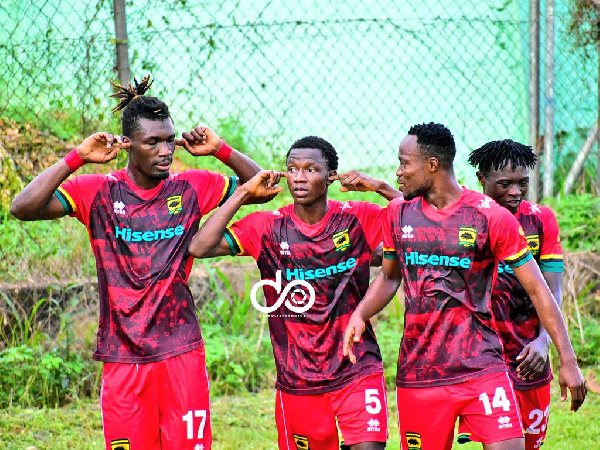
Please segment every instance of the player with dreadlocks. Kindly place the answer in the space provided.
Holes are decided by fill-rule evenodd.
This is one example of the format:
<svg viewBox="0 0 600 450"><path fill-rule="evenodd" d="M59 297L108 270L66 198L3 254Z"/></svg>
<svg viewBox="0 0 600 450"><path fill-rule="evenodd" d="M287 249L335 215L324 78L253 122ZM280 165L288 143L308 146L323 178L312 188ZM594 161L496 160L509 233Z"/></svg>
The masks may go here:
<svg viewBox="0 0 600 450"><path fill-rule="evenodd" d="M509 369L509 374L514 386L525 432L525 446L527 450L539 448L546 436L550 403L550 384L552 376L548 353L551 342L550 337L542 325L531 300L509 265L503 261L499 264L497 277L492 296L492 309L499 334L503 344L503 355ZM488 143L470 153L469 163L477 169L477 176L485 194L510 211L516 218L524 231L528 247L559 306L561 300L563 261L563 254L556 217L549 208L530 203L525 200L529 182L529 170L534 168L537 159L531 147L507 139Z"/></svg>
<svg viewBox="0 0 600 450"><path fill-rule="evenodd" d="M167 105L159 99L144 95L152 84L148 76L125 87L114 84L119 102L114 111L122 111L122 136L99 132L91 135L59 162L41 173L11 203L11 214L22 220L54 219L67 215L75 217L87 227L97 264L100 310L94 359L104 362L101 403L106 449L125 448L149 450L195 448L210 449L212 440L209 401L209 390L204 347L193 300L187 281L193 262L187 251L188 245L199 227L200 218L232 196L238 182L236 178L201 170L190 170L179 173L170 172L175 146L179 145L195 156L215 156L232 169L244 183L261 169L256 163L228 146L209 128L197 127L176 140L174 125ZM127 166L108 175L88 174L64 180L85 164L113 161L120 149L128 152Z"/></svg>
<svg viewBox="0 0 600 450"><path fill-rule="evenodd" d="M559 379L564 399L568 386L572 395L571 409L578 409L586 396L586 388L559 310L534 261L515 216L485 195L462 187L456 180L453 165L456 149L451 131L441 124L430 123L413 126L400 144L398 155L400 164L396 174L405 200L395 199L389 203L383 223L383 243L384 257L381 271L350 318L344 339L344 353L354 360L352 348L362 337L367 320L387 305L404 279L405 320L397 371L397 399L402 448L451 449L456 419L473 440L480 441L487 450L523 450L524 442L517 402L502 354L502 345L494 326L491 308L492 290L499 261L505 261L529 295L556 346L562 363Z"/></svg>

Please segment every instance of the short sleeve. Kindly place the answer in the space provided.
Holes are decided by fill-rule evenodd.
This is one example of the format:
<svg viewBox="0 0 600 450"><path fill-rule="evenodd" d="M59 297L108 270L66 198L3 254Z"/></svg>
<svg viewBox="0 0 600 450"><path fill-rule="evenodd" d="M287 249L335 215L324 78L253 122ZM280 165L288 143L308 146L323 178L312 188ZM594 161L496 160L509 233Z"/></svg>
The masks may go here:
<svg viewBox="0 0 600 450"><path fill-rule="evenodd" d="M390 202L384 210L383 214L382 225L383 253L385 259L399 259L395 249L392 231L392 222L398 217L399 205L401 200L397 200L395 199Z"/></svg>
<svg viewBox="0 0 600 450"><path fill-rule="evenodd" d="M90 174L88 175L82 175L66 181L56 190L54 194L59 200L63 206L64 210L71 216L76 218L85 225L89 226L89 212L93 201L103 181L106 177L104 175Z"/></svg>
<svg viewBox="0 0 600 450"><path fill-rule="evenodd" d="M552 211L546 207L541 207L541 216L543 233L540 251L540 270L548 272L555 272L562 273L564 269L563 260L563 251L560 239L559 229L556 217Z"/></svg>
<svg viewBox="0 0 600 450"><path fill-rule="evenodd" d="M187 181L191 183L198 193L198 200L201 213L205 215L217 207L222 205L233 193L236 189L237 181L237 177L230 177L217 173L211 172L204 170L188 170L183 173Z"/></svg>
<svg viewBox="0 0 600 450"><path fill-rule="evenodd" d="M228 242L233 255L237 255L241 256L250 255L257 261L261 250L261 244L263 237L271 227L272 220L270 220L270 214L265 212L255 212L234 223L225 230L224 237Z"/></svg>
<svg viewBox="0 0 600 450"><path fill-rule="evenodd" d="M351 202L354 213L360 223L372 251L382 242L382 223L385 210L381 206L367 202Z"/></svg>
<svg viewBox="0 0 600 450"><path fill-rule="evenodd" d="M528 249L527 242L524 236L524 232L517 220L508 210L500 206L496 205L486 216L488 220L489 231L489 235L493 253L499 260L504 260L512 267L518 267L524 264L530 260L532 256Z"/></svg>

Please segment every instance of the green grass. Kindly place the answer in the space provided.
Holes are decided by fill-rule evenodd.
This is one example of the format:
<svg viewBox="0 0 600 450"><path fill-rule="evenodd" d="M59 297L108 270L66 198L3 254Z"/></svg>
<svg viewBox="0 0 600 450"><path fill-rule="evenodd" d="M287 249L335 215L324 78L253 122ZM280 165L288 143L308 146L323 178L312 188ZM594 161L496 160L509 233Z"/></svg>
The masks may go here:
<svg viewBox="0 0 600 450"><path fill-rule="evenodd" d="M82 450L102 450L103 444L100 409L97 401L82 401L58 409L27 409L11 408L0 411L0 448L19 450L62 450L68 448L76 448ZM274 416L274 390L266 390L258 393L214 398L212 404L214 450L230 450L242 448L247 449L277 449ZM546 448L554 450L597 448L600 437L600 426L597 421L600 416L600 396L591 392L579 413L573 413L568 410L568 403L561 403L557 400L558 394L557 384L554 382L549 427ZM395 408L395 394L392 390L388 395L390 415L390 437L387 448L392 449L400 448ZM480 444L471 443L464 445L456 444L453 448L467 450L481 448Z"/></svg>

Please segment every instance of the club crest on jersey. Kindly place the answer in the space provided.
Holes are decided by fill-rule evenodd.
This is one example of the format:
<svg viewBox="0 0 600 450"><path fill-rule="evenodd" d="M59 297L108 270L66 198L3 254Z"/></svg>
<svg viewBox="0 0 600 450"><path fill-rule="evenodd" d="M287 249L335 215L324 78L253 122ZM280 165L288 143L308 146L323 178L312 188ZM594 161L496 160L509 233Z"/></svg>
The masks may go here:
<svg viewBox="0 0 600 450"><path fill-rule="evenodd" d="M167 198L167 206L169 214L174 215L172 214L177 214L182 211L182 196L180 195L174 195Z"/></svg>
<svg viewBox="0 0 600 450"><path fill-rule="evenodd" d="M349 231L350 230L346 229L341 231L334 234L333 237L333 242L336 248L336 251L343 251L349 248L351 244L349 237Z"/></svg>
<svg viewBox="0 0 600 450"><path fill-rule="evenodd" d="M529 251L534 255L538 254L540 250L539 245L539 235L535 234L536 235L527 235L526 238Z"/></svg>
<svg viewBox="0 0 600 450"><path fill-rule="evenodd" d="M296 445L297 450L310 450L309 442L307 437L302 435L293 434L294 441Z"/></svg>
<svg viewBox="0 0 600 450"><path fill-rule="evenodd" d="M459 244L466 247L471 247L475 245L477 234L477 229L472 227L464 226L459 227Z"/></svg>
<svg viewBox="0 0 600 450"><path fill-rule="evenodd" d="M124 202L120 201L117 201L113 203L113 205L114 213L118 215L125 215L126 213L126 206Z"/></svg>
<svg viewBox="0 0 600 450"><path fill-rule="evenodd" d="M289 243L286 241L282 241L280 244L280 254L282 255L286 255L290 256L291 255Z"/></svg>
<svg viewBox="0 0 600 450"><path fill-rule="evenodd" d="M408 449L411 450L422 450L422 447L421 436L419 433L411 432L406 432L405 435L407 443Z"/></svg>
<svg viewBox="0 0 600 450"><path fill-rule="evenodd" d="M414 239L413 228L411 225L406 225L402 227L402 239Z"/></svg>
<svg viewBox="0 0 600 450"><path fill-rule="evenodd" d="M130 450L130 443L129 439L118 439L114 440L111 440L110 444L111 446L111 450Z"/></svg>

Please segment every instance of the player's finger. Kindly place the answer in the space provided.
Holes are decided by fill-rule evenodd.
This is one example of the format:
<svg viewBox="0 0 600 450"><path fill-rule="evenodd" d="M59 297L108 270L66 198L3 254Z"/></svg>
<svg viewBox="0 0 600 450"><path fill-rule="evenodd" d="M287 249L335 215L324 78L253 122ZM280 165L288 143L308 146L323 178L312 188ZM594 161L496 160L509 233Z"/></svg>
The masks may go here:
<svg viewBox="0 0 600 450"><path fill-rule="evenodd" d="M584 401L585 397L583 386L579 386L579 387L571 390L571 403L570 407L571 411L576 411L580 408Z"/></svg>
<svg viewBox="0 0 600 450"><path fill-rule="evenodd" d="M341 180L340 179L340 175L331 175L333 176L329 176L328 180L331 181Z"/></svg>
<svg viewBox="0 0 600 450"><path fill-rule="evenodd" d="M560 383L560 391L561 389L560 401L562 402L566 401L567 397L567 389L566 384L562 383Z"/></svg>
<svg viewBox="0 0 600 450"><path fill-rule="evenodd" d="M182 146L184 147L187 142L185 139L175 139L175 145L178 146Z"/></svg>
<svg viewBox="0 0 600 450"><path fill-rule="evenodd" d="M529 347L526 346L519 354L516 358L517 362L518 361L524 358L527 354L529 350Z"/></svg>
<svg viewBox="0 0 600 450"><path fill-rule="evenodd" d="M190 132L183 132L182 134L182 138L190 144L192 145L194 144L196 140L192 135Z"/></svg>
<svg viewBox="0 0 600 450"><path fill-rule="evenodd" d="M343 186L339 188L339 191L342 192L348 192L351 190L348 187L344 186Z"/></svg>
<svg viewBox="0 0 600 450"><path fill-rule="evenodd" d="M195 129L190 132L190 133L194 138L196 141L201 142L206 140L206 136L202 130L200 129L199 131L199 127L196 127Z"/></svg>

